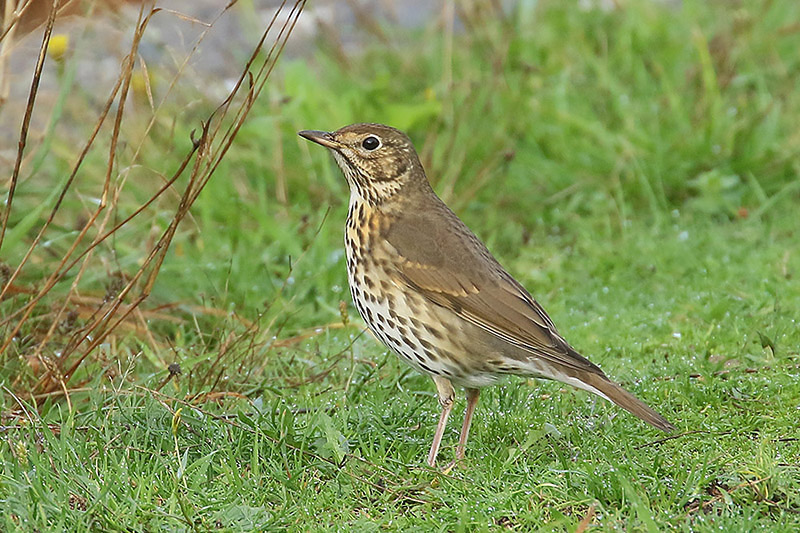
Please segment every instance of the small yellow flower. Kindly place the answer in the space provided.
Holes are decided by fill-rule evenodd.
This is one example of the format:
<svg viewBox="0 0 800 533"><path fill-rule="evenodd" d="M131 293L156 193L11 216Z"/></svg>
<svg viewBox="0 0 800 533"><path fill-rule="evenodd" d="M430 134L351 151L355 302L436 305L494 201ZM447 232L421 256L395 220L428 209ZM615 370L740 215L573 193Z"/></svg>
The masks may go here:
<svg viewBox="0 0 800 533"><path fill-rule="evenodd" d="M69 45L69 36L66 34L56 34L51 36L47 49L47 52L54 61L61 61L63 60Z"/></svg>

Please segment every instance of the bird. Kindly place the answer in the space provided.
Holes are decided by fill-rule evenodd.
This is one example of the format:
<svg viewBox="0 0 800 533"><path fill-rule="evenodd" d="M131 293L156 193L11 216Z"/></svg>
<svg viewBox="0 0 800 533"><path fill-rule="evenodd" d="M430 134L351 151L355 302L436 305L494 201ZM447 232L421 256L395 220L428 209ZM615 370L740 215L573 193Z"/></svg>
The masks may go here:
<svg viewBox="0 0 800 533"><path fill-rule="evenodd" d="M664 417L610 379L562 337L548 314L523 286L508 273L477 236L458 217L434 192L410 138L398 129L375 123L358 123L330 132L304 129L297 134L330 150L348 184L350 193L344 234L348 283L355 307L371 332L410 366L434 380L441 412L426 463L434 468L447 421L455 401L455 386L465 389L467 404L453 464L463 461L471 423L482 388L496 384L511 375L555 380L595 394L610 401L658 429L669 433L676 428Z"/></svg>

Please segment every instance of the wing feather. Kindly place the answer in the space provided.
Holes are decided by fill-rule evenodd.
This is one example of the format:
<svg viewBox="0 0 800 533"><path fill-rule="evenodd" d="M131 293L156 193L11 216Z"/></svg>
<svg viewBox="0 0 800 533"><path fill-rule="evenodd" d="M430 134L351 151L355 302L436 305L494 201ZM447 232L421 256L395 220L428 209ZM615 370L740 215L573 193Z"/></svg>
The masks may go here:
<svg viewBox="0 0 800 533"><path fill-rule="evenodd" d="M599 368L579 354L560 336L548 315L526 290L508 274L478 239L444 204L439 204L447 213L423 212L398 216L393 224L386 230L384 237L396 256L396 280L416 290L433 303L448 308L464 319L508 343L523 349L531 355L577 370L600 372ZM442 218L449 223L442 227Z"/></svg>

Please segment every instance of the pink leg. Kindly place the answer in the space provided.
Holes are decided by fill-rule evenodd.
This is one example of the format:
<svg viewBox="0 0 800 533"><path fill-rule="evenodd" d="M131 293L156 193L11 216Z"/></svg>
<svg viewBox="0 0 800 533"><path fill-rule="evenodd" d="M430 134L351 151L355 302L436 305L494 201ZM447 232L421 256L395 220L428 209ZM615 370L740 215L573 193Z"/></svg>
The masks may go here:
<svg viewBox="0 0 800 533"><path fill-rule="evenodd" d="M480 391L479 389L470 389L466 389L467 405L461 432L456 452L456 461L464 460L465 455L465 449L471 424L472 417L478 402Z"/></svg>
<svg viewBox="0 0 800 533"><path fill-rule="evenodd" d="M440 403L442 407L442 411L440 417L430 450L428 457L427 463L430 467L434 467L440 446L443 433L447 423L448 418L453 406L455 392L449 380L437 376L433 378L436 385Z"/></svg>

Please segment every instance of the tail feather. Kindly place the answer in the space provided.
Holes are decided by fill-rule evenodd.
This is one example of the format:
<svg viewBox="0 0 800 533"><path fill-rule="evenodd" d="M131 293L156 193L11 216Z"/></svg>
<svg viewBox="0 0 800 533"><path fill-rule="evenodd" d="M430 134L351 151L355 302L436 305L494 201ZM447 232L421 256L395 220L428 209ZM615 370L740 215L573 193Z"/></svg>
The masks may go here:
<svg viewBox="0 0 800 533"><path fill-rule="evenodd" d="M585 384L587 389L604 397L656 428L666 432L670 432L676 429L668 420L630 393L618 385L609 380L605 375L590 373L579 378Z"/></svg>

